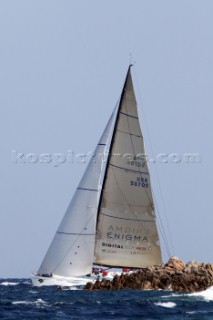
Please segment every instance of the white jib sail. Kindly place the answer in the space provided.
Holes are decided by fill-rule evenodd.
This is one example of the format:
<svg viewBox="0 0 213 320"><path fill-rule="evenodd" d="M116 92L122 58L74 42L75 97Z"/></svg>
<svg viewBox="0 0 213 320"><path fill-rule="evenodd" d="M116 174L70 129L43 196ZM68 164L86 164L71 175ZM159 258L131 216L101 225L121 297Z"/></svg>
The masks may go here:
<svg viewBox="0 0 213 320"><path fill-rule="evenodd" d="M107 165L102 194L101 197L98 215L96 244L95 249L95 263L110 266L143 267L162 263L162 261L158 235L149 173L146 160L143 138L139 122L137 107L131 75L129 67L121 99L115 124L115 128L111 143L110 156Z"/></svg>
<svg viewBox="0 0 213 320"><path fill-rule="evenodd" d="M114 111L95 150L94 155L91 159L67 210L41 265L38 271L38 275L47 274L54 274L67 277L72 276L81 276L91 273L94 256L94 251L96 230L97 212L99 202L101 187L101 177L104 159L107 148L110 130L114 119Z"/></svg>

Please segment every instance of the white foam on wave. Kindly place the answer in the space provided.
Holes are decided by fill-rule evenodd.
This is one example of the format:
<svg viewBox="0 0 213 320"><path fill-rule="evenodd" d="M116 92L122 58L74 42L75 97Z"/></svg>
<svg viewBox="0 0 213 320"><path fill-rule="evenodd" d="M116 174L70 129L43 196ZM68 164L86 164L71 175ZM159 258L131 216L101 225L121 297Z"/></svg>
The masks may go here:
<svg viewBox="0 0 213 320"><path fill-rule="evenodd" d="M39 305L37 306L45 305L48 303L43 300L39 298L40 299L38 299L35 301L30 301L24 300L14 301L11 303L15 305L19 304L34 305Z"/></svg>
<svg viewBox="0 0 213 320"><path fill-rule="evenodd" d="M31 285L31 281L25 281L21 282L21 284L26 284Z"/></svg>
<svg viewBox="0 0 213 320"><path fill-rule="evenodd" d="M48 303L43 300L39 298L34 302L37 304L46 304Z"/></svg>
<svg viewBox="0 0 213 320"><path fill-rule="evenodd" d="M184 294L180 294L172 293L169 295L163 295L162 298L167 298L176 297L180 297L182 295L186 295Z"/></svg>
<svg viewBox="0 0 213 320"><path fill-rule="evenodd" d="M193 296L196 297L200 297L206 301L213 301L213 286L210 287L204 291L191 293L185 293L179 294L181 293L177 294L173 293L171 295L167 295L161 297L163 298L176 297L186 296L184 297L191 296L189 297Z"/></svg>
<svg viewBox="0 0 213 320"><path fill-rule="evenodd" d="M14 301L11 303L15 305L18 304L28 304L26 305L31 304L32 304L32 302L23 300L24 301Z"/></svg>
<svg viewBox="0 0 213 320"><path fill-rule="evenodd" d="M9 282L5 281L5 282L0 283L0 285L6 286L13 285L17 285L20 283L16 282Z"/></svg>
<svg viewBox="0 0 213 320"><path fill-rule="evenodd" d="M62 288L63 291L68 290L76 290L74 291L79 290L83 290L83 286L70 286L66 288Z"/></svg>
<svg viewBox="0 0 213 320"><path fill-rule="evenodd" d="M172 302L158 302L154 304L157 306L168 308L174 308L176 305L176 303Z"/></svg>
<svg viewBox="0 0 213 320"><path fill-rule="evenodd" d="M37 294L37 291L31 290L29 290L29 293L33 294Z"/></svg>
<svg viewBox="0 0 213 320"><path fill-rule="evenodd" d="M213 285L211 288L210 286L207 290L200 292L192 293L188 295L192 296L201 297L206 301L213 301Z"/></svg>

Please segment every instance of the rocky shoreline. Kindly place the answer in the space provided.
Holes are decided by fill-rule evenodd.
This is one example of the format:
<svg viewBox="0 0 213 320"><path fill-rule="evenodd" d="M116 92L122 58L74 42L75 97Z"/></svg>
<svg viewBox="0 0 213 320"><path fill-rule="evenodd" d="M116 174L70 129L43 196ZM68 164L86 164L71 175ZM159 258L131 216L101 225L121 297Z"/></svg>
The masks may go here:
<svg viewBox="0 0 213 320"><path fill-rule="evenodd" d="M158 266L154 266L127 273L122 273L120 276L116 275L112 281L106 279L98 280L94 283L88 282L84 289L87 290L120 290L125 289L156 290L160 289L184 292L197 292L202 291L213 285L213 264L207 263L200 263L194 260L189 262L186 264L181 260L176 257L171 257L167 263Z"/></svg>

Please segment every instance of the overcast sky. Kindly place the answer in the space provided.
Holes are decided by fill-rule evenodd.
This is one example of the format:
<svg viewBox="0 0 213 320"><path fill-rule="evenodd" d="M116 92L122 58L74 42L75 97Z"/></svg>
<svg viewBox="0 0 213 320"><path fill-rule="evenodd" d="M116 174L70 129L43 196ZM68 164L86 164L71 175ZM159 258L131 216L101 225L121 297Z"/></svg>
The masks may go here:
<svg viewBox="0 0 213 320"><path fill-rule="evenodd" d="M1 260L0 277L29 277L32 271L37 271L85 168L85 164L66 162L59 165L53 161L46 163L39 161L41 154L48 153L53 158L54 154L85 153L93 150L119 97L130 58L136 62L132 71L135 84L141 122L148 155L156 159L159 154L167 154L168 158L150 164L154 192L160 215L169 240L169 226L171 239L169 243L172 253L186 261L194 259L213 263L212 245L213 241L213 172L212 168L213 150L212 146L213 128L213 1L209 0L89 0L44 0L0 0L0 137L1 141L0 208L0 254ZM184 156L190 152L200 155L197 163L186 163ZM163 249L164 262L169 258ZM19 154L25 154L20 159Z"/></svg>

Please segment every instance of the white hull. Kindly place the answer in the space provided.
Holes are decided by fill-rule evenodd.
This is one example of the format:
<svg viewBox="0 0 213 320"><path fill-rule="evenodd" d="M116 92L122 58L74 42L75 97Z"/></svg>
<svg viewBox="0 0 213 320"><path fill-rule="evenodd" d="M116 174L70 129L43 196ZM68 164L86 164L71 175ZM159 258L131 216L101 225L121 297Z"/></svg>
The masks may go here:
<svg viewBox="0 0 213 320"><path fill-rule="evenodd" d="M39 287L44 286L48 286L73 287L84 286L89 282L93 282L93 283L98 279L102 280L104 278L111 281L114 277L116 275L120 275L124 271L121 269L111 268L113 269L110 269L107 275L103 277L100 272L98 275L92 274L91 276L73 277L64 277L56 275L54 275L50 277L41 276L37 275L33 275L32 274L31 279L33 286Z"/></svg>
<svg viewBox="0 0 213 320"><path fill-rule="evenodd" d="M33 286L39 287L44 286L58 286L62 287L69 286L67 287L83 286L87 284L85 283L92 282L93 282L97 279L93 277L84 276L86 277L63 277L54 275L51 277L47 277L35 275L33 275L32 274L31 279Z"/></svg>

